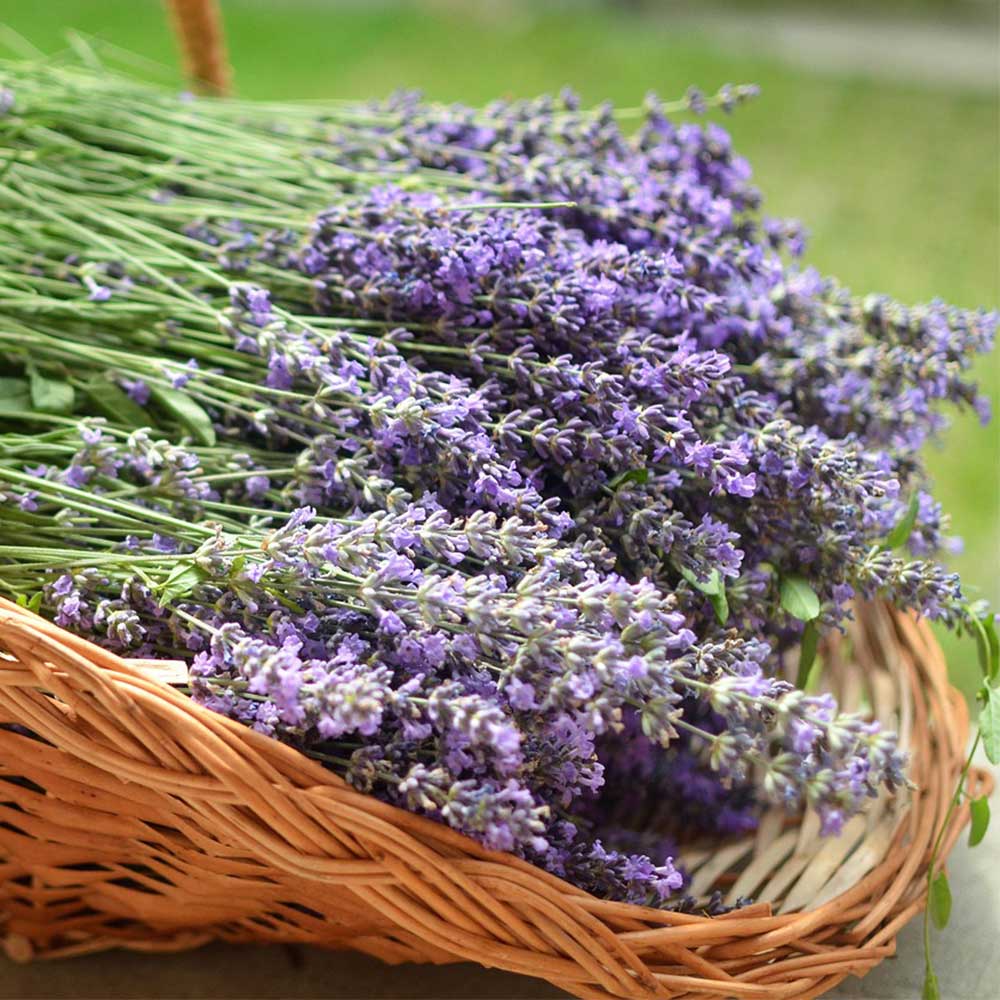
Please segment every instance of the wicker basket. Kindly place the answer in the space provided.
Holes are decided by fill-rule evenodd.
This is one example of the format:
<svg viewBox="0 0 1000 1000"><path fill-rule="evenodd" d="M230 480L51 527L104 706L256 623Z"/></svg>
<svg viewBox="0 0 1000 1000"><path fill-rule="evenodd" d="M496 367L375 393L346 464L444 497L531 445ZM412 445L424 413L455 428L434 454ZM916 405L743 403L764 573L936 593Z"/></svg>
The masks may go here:
<svg viewBox="0 0 1000 1000"><path fill-rule="evenodd" d="M818 996L850 974L861 975L892 952L899 929L922 909L930 851L960 768L969 725L965 703L947 683L944 661L926 625L877 605L861 606L847 638L825 649L824 680L846 707L866 707L900 732L912 755L913 793L878 799L836 839L819 839L814 815L793 824L784 814L767 814L754 838L686 852L698 894L719 887L728 897L753 896L758 902L718 918L683 915L599 900L511 856L491 852L445 827L364 796L300 753L200 707L134 662L130 663L13 605L0 600L0 723L17 724L0 732L0 932L12 959L67 956L113 947L155 950L184 949L210 940L302 942L369 953L390 962L474 962L544 979L580 997L805 998ZM943 841L946 855L968 817L958 809ZM975 771L971 791L981 795L990 779Z"/></svg>
<svg viewBox="0 0 1000 1000"><path fill-rule="evenodd" d="M365 952L389 962L476 962L549 981L579 997L662 998L809 998L821 995L850 974L861 975L894 951L897 932L922 908L931 849L963 760L969 721L961 695L948 686L943 658L926 625L875 604L861 607L847 638L824 649L824 681L846 709L864 708L898 731L911 752L916 793L880 798L836 839L820 839L815 815L792 822L781 812L766 814L755 836L722 845L691 846L683 855L697 895L721 889L729 900L751 895L758 902L717 918L683 915L599 900L511 856L491 852L449 829L355 792L336 776L291 749L201 708L164 682L153 667L121 659L0 598L0 725L0 877L0 936L11 959L54 958L119 947L148 951L181 950L213 940L298 942ZM215 0L168 0L191 84L214 94L226 91L229 75ZM943 860L969 816L966 805L955 812L943 840ZM973 771L969 791L978 796L992 785L987 773Z"/></svg>

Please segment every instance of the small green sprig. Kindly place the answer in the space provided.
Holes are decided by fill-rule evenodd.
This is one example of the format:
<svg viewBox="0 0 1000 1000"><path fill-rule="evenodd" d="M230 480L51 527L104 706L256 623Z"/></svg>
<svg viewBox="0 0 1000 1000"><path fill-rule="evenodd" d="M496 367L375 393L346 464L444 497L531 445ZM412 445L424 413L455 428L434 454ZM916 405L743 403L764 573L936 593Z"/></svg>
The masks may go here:
<svg viewBox="0 0 1000 1000"><path fill-rule="evenodd" d="M923 1000L941 1000L940 984L933 966L931 947L931 923L940 930L948 924L952 908L952 894L946 871L938 866L943 841L956 811L967 798L971 820L968 842L971 848L984 839L990 820L990 806L985 795L971 798L968 788L968 776L975 755L981 743L990 763L1000 765L1000 651L995 618L992 612L970 607L967 627L976 640L983 683L977 695L979 706L978 729L971 748L959 775L955 789L932 849L927 872L926 902L923 925L925 960L925 976L922 994Z"/></svg>

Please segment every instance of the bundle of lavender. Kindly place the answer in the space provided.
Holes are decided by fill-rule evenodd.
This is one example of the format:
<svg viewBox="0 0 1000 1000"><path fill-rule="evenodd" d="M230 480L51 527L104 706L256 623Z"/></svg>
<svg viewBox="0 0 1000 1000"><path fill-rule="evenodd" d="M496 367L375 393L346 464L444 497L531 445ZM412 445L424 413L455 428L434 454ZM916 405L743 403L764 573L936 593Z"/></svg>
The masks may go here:
<svg viewBox="0 0 1000 1000"><path fill-rule="evenodd" d="M764 801L817 809L829 834L906 771L894 737L806 688L820 636L843 625L854 599L878 597L976 634L994 671L993 621L937 560L949 523L930 493L918 450L942 426L941 403L987 409L966 371L975 354L991 347L997 316L934 303L909 309L878 295L861 300L797 261L804 248L798 226L761 218L749 170L718 125L690 123L688 113L740 103L749 87L631 110L581 109L572 95L472 108L427 104L408 94L379 104L271 105L192 100L77 67L24 63L0 65L0 357L0 589L121 655L188 660L192 698L327 763L357 788L523 857L607 899L683 906L684 874L676 844L694 832L717 835L751 829ZM781 659L799 648L799 685L780 679Z"/></svg>

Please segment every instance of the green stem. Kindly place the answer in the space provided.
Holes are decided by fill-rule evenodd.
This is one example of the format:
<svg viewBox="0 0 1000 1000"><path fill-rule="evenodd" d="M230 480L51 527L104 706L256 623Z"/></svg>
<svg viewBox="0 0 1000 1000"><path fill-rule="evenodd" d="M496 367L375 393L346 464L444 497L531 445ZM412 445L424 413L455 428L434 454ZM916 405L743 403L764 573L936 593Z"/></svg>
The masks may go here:
<svg viewBox="0 0 1000 1000"><path fill-rule="evenodd" d="M927 884L925 906L923 917L923 932L925 967L925 975L929 980L935 976L932 959L930 922L931 916L931 894L937 863L944 837L948 830L953 816L961 801L967 777L981 738L981 732L977 731L975 739L958 778L956 786L941 826L935 839L929 860L926 880Z"/></svg>

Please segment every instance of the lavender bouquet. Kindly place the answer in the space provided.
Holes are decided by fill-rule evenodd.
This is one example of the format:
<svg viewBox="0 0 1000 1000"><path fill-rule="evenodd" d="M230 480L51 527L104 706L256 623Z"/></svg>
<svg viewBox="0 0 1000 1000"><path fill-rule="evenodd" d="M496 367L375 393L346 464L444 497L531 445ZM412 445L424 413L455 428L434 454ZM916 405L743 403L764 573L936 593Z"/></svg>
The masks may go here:
<svg viewBox="0 0 1000 1000"><path fill-rule="evenodd" d="M905 761L892 736L808 687L821 635L842 626L855 599L881 598L974 634L983 652L988 712L997 671L994 621L937 559L949 542L947 517L929 492L919 447L943 427L942 403L987 409L966 369L992 343L997 316L934 303L909 309L879 295L861 299L799 262L804 240L796 224L762 218L749 170L719 126L690 120L713 106L727 111L753 93L744 87L631 109L581 109L572 95L472 108L432 105L405 94L380 103L276 106L191 100L69 65L3 64L0 246L0 589L124 656L187 659L193 699L323 761L358 789L450 825L494 849L513 852L602 897L659 906L687 906L681 844L693 834L717 836L751 830L763 802L816 809L831 834L871 796L905 781ZM798 685L782 680L779 664L798 649Z"/></svg>

